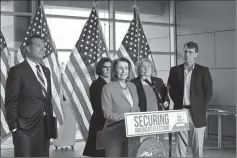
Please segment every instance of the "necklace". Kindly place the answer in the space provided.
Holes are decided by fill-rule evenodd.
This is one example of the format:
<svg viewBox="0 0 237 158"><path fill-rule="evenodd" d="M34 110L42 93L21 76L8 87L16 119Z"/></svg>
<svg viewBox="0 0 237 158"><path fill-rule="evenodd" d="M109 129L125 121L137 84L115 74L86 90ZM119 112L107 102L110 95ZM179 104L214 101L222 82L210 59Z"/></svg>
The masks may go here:
<svg viewBox="0 0 237 158"><path fill-rule="evenodd" d="M124 88L121 84L119 84L121 88L121 89L126 90L128 88L126 83Z"/></svg>

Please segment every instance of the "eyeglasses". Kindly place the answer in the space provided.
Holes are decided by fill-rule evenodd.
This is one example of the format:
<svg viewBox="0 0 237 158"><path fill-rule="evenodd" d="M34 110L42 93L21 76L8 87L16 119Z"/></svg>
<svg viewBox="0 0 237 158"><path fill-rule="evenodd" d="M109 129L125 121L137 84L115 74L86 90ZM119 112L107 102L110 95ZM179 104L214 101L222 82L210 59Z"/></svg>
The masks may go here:
<svg viewBox="0 0 237 158"><path fill-rule="evenodd" d="M111 66L107 67L109 66L102 66L103 69L111 69Z"/></svg>

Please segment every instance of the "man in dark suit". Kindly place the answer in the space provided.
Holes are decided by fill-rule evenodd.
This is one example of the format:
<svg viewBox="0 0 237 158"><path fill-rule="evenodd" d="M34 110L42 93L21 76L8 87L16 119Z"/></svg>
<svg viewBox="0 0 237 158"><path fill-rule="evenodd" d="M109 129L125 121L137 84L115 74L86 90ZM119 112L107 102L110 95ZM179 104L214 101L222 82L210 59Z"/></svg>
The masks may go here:
<svg viewBox="0 0 237 158"><path fill-rule="evenodd" d="M213 82L208 68L195 63L195 60L198 55L198 45L194 42L189 42L184 45L184 64L179 65L171 68L168 80L168 84L170 85L170 96L174 103L174 110L183 109L187 109L189 118L190 130L183 132L176 132L176 152L178 157L186 157L188 143L190 143L192 149L192 153L194 157L203 157L203 150L204 134L206 126L206 106L212 95L212 88Z"/></svg>
<svg viewBox="0 0 237 158"><path fill-rule="evenodd" d="M43 58L45 54L45 48L44 39L37 35L33 35L29 37L26 46L27 52L25 61L19 64L12 67L9 71L6 87L5 108L6 106L7 121L9 128L12 132L14 148L14 157L48 157L49 155L50 136L48 134L50 130L48 127L52 126L49 121L53 117L53 113L51 99L51 89L50 70L46 67L40 64L39 64Z"/></svg>

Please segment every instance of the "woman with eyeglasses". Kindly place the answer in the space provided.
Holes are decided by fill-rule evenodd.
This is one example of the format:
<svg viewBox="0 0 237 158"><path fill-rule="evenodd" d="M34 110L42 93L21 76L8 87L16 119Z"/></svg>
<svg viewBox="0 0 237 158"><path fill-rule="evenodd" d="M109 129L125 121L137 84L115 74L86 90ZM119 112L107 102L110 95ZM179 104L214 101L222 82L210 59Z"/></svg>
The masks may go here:
<svg viewBox="0 0 237 158"><path fill-rule="evenodd" d="M102 130L104 126L105 120L104 116L103 115L101 103L101 93L102 89L106 84L110 82L111 78L111 66L112 62L110 58L104 57L98 63L96 67L96 74L99 76L97 80L94 81L91 85L89 89L90 98L93 110L93 114L91 118L88 137L84 150L83 154L84 156L97 157L105 157L105 150L101 149L96 149L97 132Z"/></svg>
<svg viewBox="0 0 237 158"><path fill-rule="evenodd" d="M169 104L170 100L167 94L167 87L165 87L163 80L159 78L153 76L154 68L155 68L151 61L146 58L141 60L136 64L135 69L138 76L138 77L131 80L136 86L139 98L139 105L141 112L154 111L168 110L169 108ZM164 139L164 134L159 134L161 135L156 135L144 136L140 139L145 139L151 137L159 137L159 138L163 143Z"/></svg>

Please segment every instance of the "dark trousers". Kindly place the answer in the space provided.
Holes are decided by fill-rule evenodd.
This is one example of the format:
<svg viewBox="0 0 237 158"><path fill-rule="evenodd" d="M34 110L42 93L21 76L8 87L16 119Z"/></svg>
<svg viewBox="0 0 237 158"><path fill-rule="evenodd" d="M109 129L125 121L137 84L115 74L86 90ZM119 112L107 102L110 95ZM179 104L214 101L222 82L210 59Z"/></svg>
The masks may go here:
<svg viewBox="0 0 237 158"><path fill-rule="evenodd" d="M49 157L49 152L50 140L46 138L45 124L44 117L42 117L34 126L34 127L29 130L27 130L19 128L14 132L12 134L13 138L14 152L14 157Z"/></svg>

